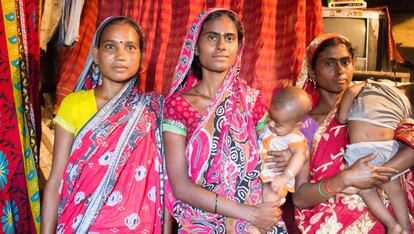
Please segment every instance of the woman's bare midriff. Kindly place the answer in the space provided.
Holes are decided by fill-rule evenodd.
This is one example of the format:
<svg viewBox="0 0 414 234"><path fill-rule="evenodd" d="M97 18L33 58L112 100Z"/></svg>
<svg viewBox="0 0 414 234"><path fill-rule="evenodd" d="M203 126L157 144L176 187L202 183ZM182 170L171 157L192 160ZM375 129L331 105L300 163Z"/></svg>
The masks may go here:
<svg viewBox="0 0 414 234"><path fill-rule="evenodd" d="M394 130L388 128L375 125L366 122L360 121L350 121L348 125L348 134L350 143L367 142L384 141L388 141L393 139L394 135Z"/></svg>

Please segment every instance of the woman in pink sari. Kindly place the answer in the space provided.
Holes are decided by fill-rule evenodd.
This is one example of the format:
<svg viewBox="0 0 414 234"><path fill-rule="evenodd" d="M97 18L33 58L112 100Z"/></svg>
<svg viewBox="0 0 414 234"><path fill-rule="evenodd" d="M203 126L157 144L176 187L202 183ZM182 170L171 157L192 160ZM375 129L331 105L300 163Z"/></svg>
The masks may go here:
<svg viewBox="0 0 414 234"><path fill-rule="evenodd" d="M56 124L53 162L51 175L46 185L42 216L42 233L107 233L111 232L132 233L161 233L163 207L162 200L162 177L163 169L161 135L162 96L152 93L143 94L138 91L138 78L143 59L143 35L139 26L132 20L126 17L119 16L106 19L98 28L94 39L90 55L79 82L78 88L84 89L70 94L64 99L54 120Z"/></svg>
<svg viewBox="0 0 414 234"><path fill-rule="evenodd" d="M347 136L347 126L339 123L335 117L338 103L340 102L342 93L350 84L353 73L353 53L351 45L347 39L339 35L329 34L320 36L313 40L307 49L300 76L297 82L297 86L305 89L313 98L314 106L308 118L304 121L303 132L311 142L310 147L311 160L302 170L297 179L297 191L293 196L294 203L297 208L296 219L300 230L304 233L386 233L385 227L370 213L362 199L356 193L356 188L367 188L390 180L384 173L394 174L401 169L402 162L381 166L368 166L367 162L373 159L376 155L370 155L361 159L350 168L345 169L343 158L345 148L348 143ZM402 176L403 186L407 192L408 205L412 214L413 208L413 188L412 176L411 172ZM400 161L409 162L406 154ZM388 207L389 202L382 193L385 202Z"/></svg>
<svg viewBox="0 0 414 234"><path fill-rule="evenodd" d="M260 160L257 143L256 131L263 128L268 113L265 101L258 91L248 86L238 76L239 65L243 46L243 33L242 26L235 13L225 9L212 9L198 16L185 40L171 89L166 99L163 129L168 177L165 201L171 213L178 222L180 233L258 233L260 229L275 232L285 232L283 225L275 226L282 214L275 203L261 203L262 189L259 177L260 171Z"/></svg>

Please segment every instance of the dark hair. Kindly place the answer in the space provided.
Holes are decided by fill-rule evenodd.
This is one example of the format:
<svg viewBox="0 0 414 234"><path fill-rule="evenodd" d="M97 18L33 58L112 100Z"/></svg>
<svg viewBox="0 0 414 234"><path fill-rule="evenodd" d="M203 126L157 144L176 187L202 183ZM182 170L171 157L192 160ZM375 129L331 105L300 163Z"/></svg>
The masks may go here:
<svg viewBox="0 0 414 234"><path fill-rule="evenodd" d="M204 28L205 23L214 20L223 16L228 16L232 21L235 25L237 30L239 48L243 40L244 36L243 28L241 23L237 17L236 14L230 11L225 10L221 10L219 11L214 12L207 16L202 25L200 32L202 32ZM202 75L201 64L199 60L198 56L194 56L191 67L192 72L196 78L200 80L202 79ZM197 43L198 45L198 40Z"/></svg>
<svg viewBox="0 0 414 234"><path fill-rule="evenodd" d="M95 45L98 49L99 48L101 43L101 37L104 32L108 26L116 24L127 24L131 26L138 34L139 40L140 60L140 64L141 66L143 62L144 48L144 36L142 31L138 24L133 20L131 18L124 16L118 16L113 19L112 19L105 25L101 28L100 32L96 35Z"/></svg>
<svg viewBox="0 0 414 234"><path fill-rule="evenodd" d="M342 44L346 46L350 54L352 59L354 59L354 50L350 42L345 39L341 37L333 37L335 38L331 38L323 42L322 43L316 50L312 59L312 62L311 67L312 65L312 70L315 71L316 63L317 60L320 54L327 48L333 46L337 46Z"/></svg>

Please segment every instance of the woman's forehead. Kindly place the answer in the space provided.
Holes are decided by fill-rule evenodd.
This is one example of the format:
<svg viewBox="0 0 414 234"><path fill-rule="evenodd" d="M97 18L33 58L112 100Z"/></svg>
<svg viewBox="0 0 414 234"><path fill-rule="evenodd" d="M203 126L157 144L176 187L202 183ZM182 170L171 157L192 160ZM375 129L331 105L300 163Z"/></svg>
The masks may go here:
<svg viewBox="0 0 414 234"><path fill-rule="evenodd" d="M351 56L351 55L346 45L342 44L338 44L340 45L334 45L326 47L319 55L317 59L319 60L322 59L333 58L338 59Z"/></svg>
<svg viewBox="0 0 414 234"><path fill-rule="evenodd" d="M204 23L202 32L201 33L211 32L220 33L218 34L225 33L233 33L237 34L237 29L235 24L231 19L229 16L224 15L217 18L208 21Z"/></svg>
<svg viewBox="0 0 414 234"><path fill-rule="evenodd" d="M123 22L117 22L115 23L107 26L101 34L100 38L102 42L104 40L102 39L120 38L120 40L125 37L129 38L129 40L139 41L139 37L138 33L130 24Z"/></svg>

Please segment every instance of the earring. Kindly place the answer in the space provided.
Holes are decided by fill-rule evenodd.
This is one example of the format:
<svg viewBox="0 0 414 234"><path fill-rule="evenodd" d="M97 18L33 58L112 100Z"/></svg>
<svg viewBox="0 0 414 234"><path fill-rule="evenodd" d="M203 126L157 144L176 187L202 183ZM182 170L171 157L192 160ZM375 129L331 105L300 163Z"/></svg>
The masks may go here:
<svg viewBox="0 0 414 234"><path fill-rule="evenodd" d="M312 82L314 88L316 88L316 81L315 74L312 72L310 72L309 75L309 81Z"/></svg>
<svg viewBox="0 0 414 234"><path fill-rule="evenodd" d="M197 56L199 56L198 46L196 47L195 48L194 54Z"/></svg>
<svg viewBox="0 0 414 234"><path fill-rule="evenodd" d="M142 65L140 65L138 70L138 74L139 72L140 74L144 72L145 72L145 67Z"/></svg>

